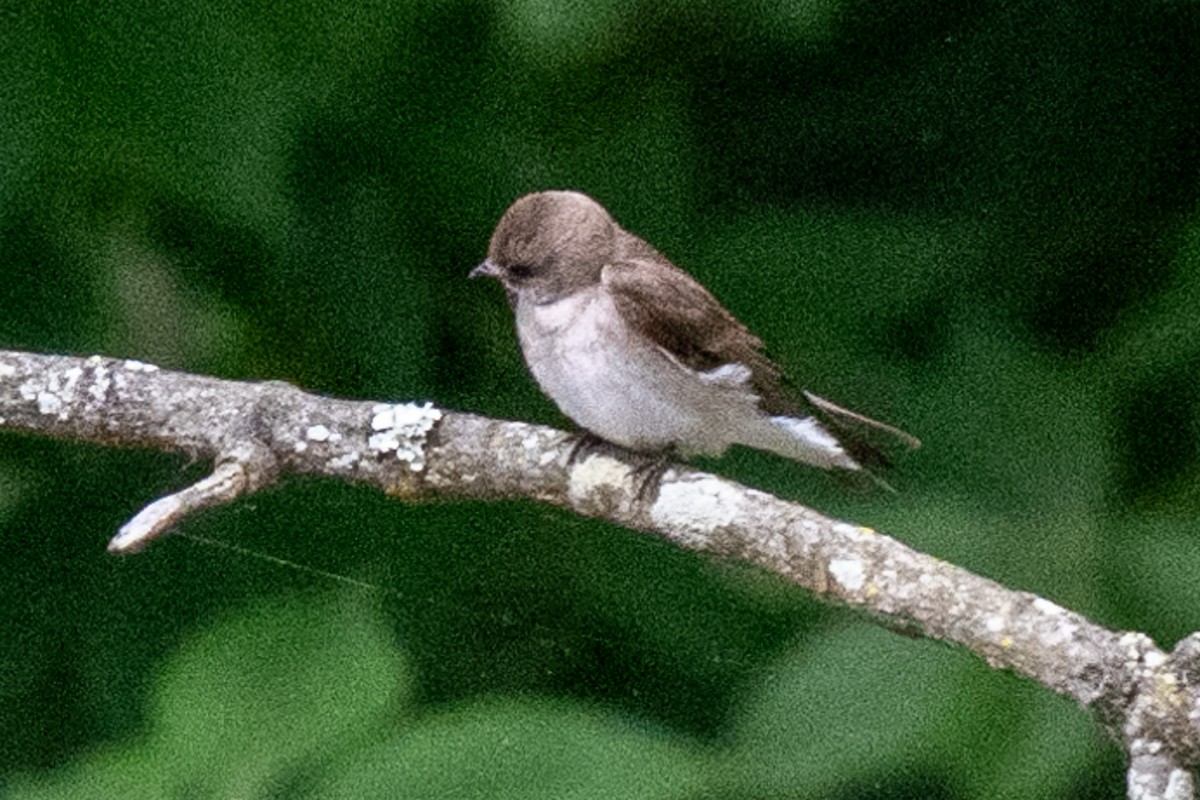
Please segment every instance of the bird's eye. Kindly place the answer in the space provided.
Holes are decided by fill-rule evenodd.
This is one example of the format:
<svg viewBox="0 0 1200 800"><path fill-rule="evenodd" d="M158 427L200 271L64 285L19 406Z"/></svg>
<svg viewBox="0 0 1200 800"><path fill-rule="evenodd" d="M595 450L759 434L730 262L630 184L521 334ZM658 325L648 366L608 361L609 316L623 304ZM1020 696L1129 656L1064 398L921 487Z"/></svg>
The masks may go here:
<svg viewBox="0 0 1200 800"><path fill-rule="evenodd" d="M510 277L520 280L529 278L533 275L534 271L533 267L524 263L516 263L508 267L508 273Z"/></svg>

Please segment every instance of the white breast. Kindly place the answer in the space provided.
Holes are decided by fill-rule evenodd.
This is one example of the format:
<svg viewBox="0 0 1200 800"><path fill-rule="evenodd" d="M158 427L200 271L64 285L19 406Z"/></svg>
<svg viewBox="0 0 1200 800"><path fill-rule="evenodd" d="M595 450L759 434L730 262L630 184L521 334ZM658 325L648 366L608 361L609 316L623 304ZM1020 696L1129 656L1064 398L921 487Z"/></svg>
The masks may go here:
<svg viewBox="0 0 1200 800"><path fill-rule="evenodd" d="M747 382L749 369L732 364L707 373L694 372L625 326L608 294L596 287L541 306L520 297L517 304L517 329L526 362L543 391L577 424L603 438L632 449L651 451L673 446L685 453L720 454L733 442L747 422L763 420Z"/></svg>

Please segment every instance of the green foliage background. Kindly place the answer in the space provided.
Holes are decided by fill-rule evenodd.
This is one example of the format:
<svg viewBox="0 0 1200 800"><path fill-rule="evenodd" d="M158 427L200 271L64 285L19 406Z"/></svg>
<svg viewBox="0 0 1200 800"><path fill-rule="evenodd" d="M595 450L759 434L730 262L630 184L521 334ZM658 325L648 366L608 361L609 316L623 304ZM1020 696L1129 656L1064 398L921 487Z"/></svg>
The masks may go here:
<svg viewBox="0 0 1200 800"><path fill-rule="evenodd" d="M524 372L500 291L465 279L505 206L525 191L562 186L584 190L700 279L763 337L800 384L919 434L927 446L900 466L898 498L848 493L819 473L755 453L735 453L706 467L894 534L923 550L1076 609L1111 626L1145 630L1165 646L1200 626L1200 215L1200 15L1190 2L968 2L817 0L808 3L447 1L266 4L214 0L4 1L0 19L0 347L129 357L232 378L290 380L309 390L359 398L430 399L452 408L556 424L564 422ZM6 435L0 438L0 788L7 797L952 798L1123 797L1120 754L1073 705L952 649L897 637L756 572L678 551L646 537L527 504L408 507L344 485L298 482L188 522L182 530L379 586L372 590L176 536L126 560L105 555L106 538L143 504L200 476L205 467L155 453L113 451Z"/></svg>

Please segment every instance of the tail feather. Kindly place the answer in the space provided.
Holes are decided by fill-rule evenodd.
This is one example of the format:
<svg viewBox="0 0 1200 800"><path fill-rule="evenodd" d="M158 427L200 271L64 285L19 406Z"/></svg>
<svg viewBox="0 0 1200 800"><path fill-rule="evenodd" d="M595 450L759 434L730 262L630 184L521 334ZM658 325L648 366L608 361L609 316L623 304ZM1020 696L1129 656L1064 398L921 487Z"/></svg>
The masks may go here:
<svg viewBox="0 0 1200 800"><path fill-rule="evenodd" d="M912 449L920 448L921 443L919 439L895 427L842 407L810 392L804 392L805 397L811 405L818 419L831 432L848 455L856 462L875 484L894 494L895 489L878 475L878 471L886 470L892 466L892 459L887 451L900 445Z"/></svg>
<svg viewBox="0 0 1200 800"><path fill-rule="evenodd" d="M806 392L807 409L796 409L791 413L757 416L751 423L737 426L736 443L771 452L827 470L833 470L841 477L860 486L868 481L892 493L896 490L876 473L891 466L888 450L899 444L912 448L921 446L918 439L894 427L849 410Z"/></svg>
<svg viewBox="0 0 1200 800"><path fill-rule="evenodd" d="M813 415L801 418L785 416L774 416L767 420L769 424L756 441L746 441L745 444L774 452L781 455L808 463L823 469L836 469L855 470L858 466L852 454L844 448L838 436Z"/></svg>
<svg viewBox="0 0 1200 800"><path fill-rule="evenodd" d="M912 449L918 449L922 444L918 438L900 429L837 405L806 390L804 396L822 415L822 420L839 428L851 428L889 436L893 442L897 441Z"/></svg>

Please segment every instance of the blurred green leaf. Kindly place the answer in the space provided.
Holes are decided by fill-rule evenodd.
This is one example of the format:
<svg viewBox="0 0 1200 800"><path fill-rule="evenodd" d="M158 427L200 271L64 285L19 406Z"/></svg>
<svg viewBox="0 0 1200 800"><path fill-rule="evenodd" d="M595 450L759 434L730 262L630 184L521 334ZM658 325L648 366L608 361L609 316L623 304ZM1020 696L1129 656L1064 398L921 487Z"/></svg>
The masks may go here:
<svg viewBox="0 0 1200 800"><path fill-rule="evenodd" d="M13 798L85 797L260 796L338 756L392 713L402 712L410 698L410 679L389 635L368 607L341 600L299 596L260 604L213 626L182 647L161 670L148 734L142 741L94 754L74 767L12 789Z"/></svg>
<svg viewBox="0 0 1200 800"><path fill-rule="evenodd" d="M761 796L824 796L845 787L851 776L863 780L905 775L912 779L954 775L976 797L1061 797L1096 753L1098 738L1088 714L1065 699L1046 697L1043 689L1009 675L997 675L971 656L927 642L915 641L860 623L799 649L769 669L735 726L731 766L737 777L731 784L738 793Z"/></svg>
<svg viewBox="0 0 1200 800"><path fill-rule="evenodd" d="M942 739L946 746L939 763L952 766L965 796L987 800L1030 798L1050 800L1071 796L1090 774L1107 774L1112 780L1101 797L1120 797L1125 760L1115 741L1106 739L1090 713L1069 699L1049 694L1041 686L1007 675L988 681L987 702L963 709L967 724L956 727L959 735Z"/></svg>
<svg viewBox="0 0 1200 800"><path fill-rule="evenodd" d="M699 791L704 770L696 754L659 732L632 721L573 703L516 699L488 701L437 714L346 760L338 774L315 795L322 798L453 798L457 800L544 799L677 798Z"/></svg>
<svg viewBox="0 0 1200 800"><path fill-rule="evenodd" d="M867 765L883 771L918 759L945 733L933 734L948 724L963 725L960 701L949 688L960 682L965 658L928 643L913 641L858 623L798 649L764 671L763 678L734 725L731 765L741 792L764 796L781 795L814 796L836 789Z"/></svg>
<svg viewBox="0 0 1200 800"><path fill-rule="evenodd" d="M1105 532L1108 544L1103 565L1112 587L1110 599L1118 616L1113 625L1144 631L1166 649L1197 629L1197 621L1200 617L1200 585L1195 578L1200 572L1200 524L1193 514L1160 513L1113 519Z"/></svg>

